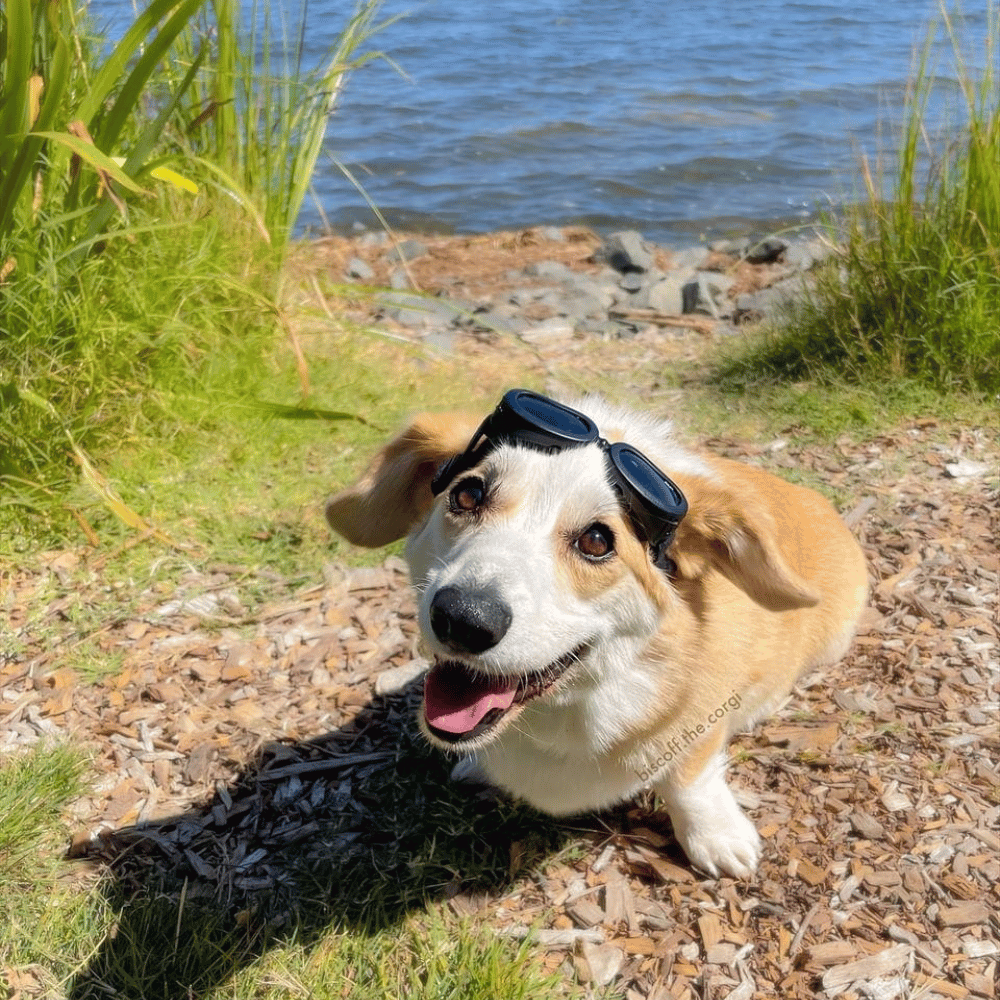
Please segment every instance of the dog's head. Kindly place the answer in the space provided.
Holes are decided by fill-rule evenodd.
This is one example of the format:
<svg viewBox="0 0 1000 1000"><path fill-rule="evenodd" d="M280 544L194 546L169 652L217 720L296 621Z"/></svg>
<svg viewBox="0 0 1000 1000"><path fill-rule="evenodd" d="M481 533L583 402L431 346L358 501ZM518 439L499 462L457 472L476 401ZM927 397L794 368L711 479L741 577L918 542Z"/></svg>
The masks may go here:
<svg viewBox="0 0 1000 1000"><path fill-rule="evenodd" d="M406 554L419 600L420 629L435 662L426 679L422 726L430 741L444 748L465 751L488 745L529 707L534 718L543 707L572 705L602 688L605 702L657 694L653 682L645 692L623 680L640 654L656 640L675 647L679 663L690 646L704 576L716 570L771 611L813 605L817 598L806 583L788 568L777 544L774 525L751 497L736 497L714 468L675 443L670 426L588 399L580 404L601 429L603 440L548 453L510 442L500 443L447 481L432 485L442 464L465 451L480 422L466 415L421 416L379 453L358 483L331 498L326 515L333 528L357 545L379 546L408 534ZM623 439L643 452L681 486L691 507L669 549L669 560L658 559L626 510L609 474L607 443Z"/></svg>

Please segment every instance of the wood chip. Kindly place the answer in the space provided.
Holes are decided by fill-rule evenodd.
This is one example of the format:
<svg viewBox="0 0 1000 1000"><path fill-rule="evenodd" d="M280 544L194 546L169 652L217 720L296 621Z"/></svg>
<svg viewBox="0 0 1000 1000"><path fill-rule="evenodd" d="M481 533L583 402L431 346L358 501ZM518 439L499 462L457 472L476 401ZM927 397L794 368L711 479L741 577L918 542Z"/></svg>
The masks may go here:
<svg viewBox="0 0 1000 1000"><path fill-rule="evenodd" d="M829 990L849 986L860 981L879 978L903 970L911 960L912 949L909 945L901 944L864 958L836 966L825 972L822 977L823 988Z"/></svg>
<svg viewBox="0 0 1000 1000"><path fill-rule="evenodd" d="M964 927L979 924L986 924L990 918L990 912L986 904L978 900L968 900L954 906L941 908L938 914L938 922L943 927Z"/></svg>

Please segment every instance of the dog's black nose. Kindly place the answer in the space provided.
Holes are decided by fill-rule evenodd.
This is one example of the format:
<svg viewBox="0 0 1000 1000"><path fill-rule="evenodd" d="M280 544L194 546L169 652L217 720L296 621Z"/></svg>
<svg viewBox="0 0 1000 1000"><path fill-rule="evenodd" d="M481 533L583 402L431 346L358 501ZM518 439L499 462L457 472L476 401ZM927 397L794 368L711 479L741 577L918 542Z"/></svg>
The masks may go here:
<svg viewBox="0 0 1000 1000"><path fill-rule="evenodd" d="M437 592L432 601L430 611L430 622L435 635L441 642L455 651L475 654L494 647L505 635L512 621L512 614L508 606L486 592L466 591L450 585Z"/></svg>

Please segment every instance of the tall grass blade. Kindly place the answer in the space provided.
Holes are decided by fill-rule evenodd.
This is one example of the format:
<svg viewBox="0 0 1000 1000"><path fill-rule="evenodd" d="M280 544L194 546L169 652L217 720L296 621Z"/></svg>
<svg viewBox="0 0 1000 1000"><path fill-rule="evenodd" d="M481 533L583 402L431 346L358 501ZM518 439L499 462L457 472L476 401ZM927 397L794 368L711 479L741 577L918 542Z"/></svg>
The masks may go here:
<svg viewBox="0 0 1000 1000"><path fill-rule="evenodd" d="M178 36L189 24L192 17L206 0L185 0L179 6L164 26L146 46L140 58L121 89L111 109L102 121L97 142L105 152L109 152L117 141L128 117L139 104L150 77Z"/></svg>
<svg viewBox="0 0 1000 1000"><path fill-rule="evenodd" d="M163 105L155 119L148 123L135 143L122 168L124 174L133 176L139 172L159 140L165 125L174 112L200 70L207 51L206 46L202 45L176 92ZM91 217L84 239L89 240L102 231L109 219L114 206L107 201Z"/></svg>
<svg viewBox="0 0 1000 1000"><path fill-rule="evenodd" d="M68 133L49 131L31 133L37 137L55 142L67 148L75 155L79 157L100 173L106 174L113 180L134 193L144 194L149 193L131 178L113 159L102 152L94 145L79 137Z"/></svg>
<svg viewBox="0 0 1000 1000"><path fill-rule="evenodd" d="M94 119L114 88L118 85L128 66L142 46L149 34L164 17L177 6L177 0L152 0L148 7L139 15L102 65L79 105L77 115L89 126L95 125ZM189 0L188 6L192 8L192 13L200 7L204 0L192 4ZM133 104L138 95L133 93Z"/></svg>

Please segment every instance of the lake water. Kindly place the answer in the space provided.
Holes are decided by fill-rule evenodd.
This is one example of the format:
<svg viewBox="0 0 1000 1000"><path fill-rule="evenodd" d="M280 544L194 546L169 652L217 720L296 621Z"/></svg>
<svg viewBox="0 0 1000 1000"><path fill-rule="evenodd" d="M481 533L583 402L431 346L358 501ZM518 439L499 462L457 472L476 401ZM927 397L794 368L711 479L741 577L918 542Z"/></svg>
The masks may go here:
<svg viewBox="0 0 1000 1000"><path fill-rule="evenodd" d="M818 207L852 198L860 153L891 149L914 59L938 10L937 0L758 0L750 5L686 0L651 2L601 0L386 0L383 14L410 13L378 35L370 45L387 53L407 76L378 61L353 73L333 120L314 184L328 220L339 228L377 225L364 201L333 161L346 164L390 221L401 228L467 232L545 224L584 223L602 231L634 227L660 242L685 245L718 234L776 230L812 219ZM349 0L309 0L306 35L309 58L320 58L353 7ZM956 24L982 54L986 29L986 0L966 0ZM937 60L941 75L954 77L949 48ZM297 0L271 1L297 13ZM309 208L304 222L317 223L319 214Z"/></svg>

